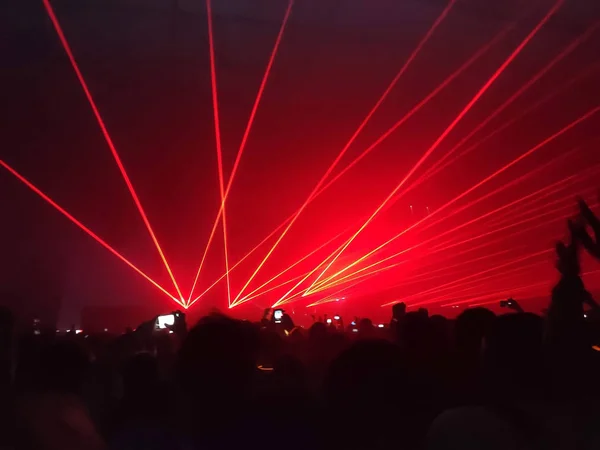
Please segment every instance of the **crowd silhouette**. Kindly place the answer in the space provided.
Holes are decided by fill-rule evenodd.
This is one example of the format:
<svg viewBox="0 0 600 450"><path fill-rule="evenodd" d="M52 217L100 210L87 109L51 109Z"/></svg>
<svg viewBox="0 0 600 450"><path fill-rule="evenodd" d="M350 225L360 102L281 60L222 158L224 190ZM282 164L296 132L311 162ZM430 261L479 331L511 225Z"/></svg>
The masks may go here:
<svg viewBox="0 0 600 450"><path fill-rule="evenodd" d="M381 330L366 318L345 328L340 320L330 324L316 321L309 329L295 327L289 315L275 321L267 316L259 323L235 320L217 313L203 318L188 329L184 314L178 312L170 333L156 333L153 319L119 336L74 334L65 336L16 330L11 312L0 310L0 374L1 392L0 449L134 449L235 449L240 447L294 449L578 449L597 448L600 443L600 395L595 385L600 373L600 310L581 280L580 252L585 251L600 261L600 221L583 201L579 201L579 216L568 222L569 240L555 245L559 282L552 288L545 317L524 311L515 299L504 300L509 313L499 316L484 308L467 309L455 320L429 315L427 310L409 311L404 303L394 304L390 326Z"/></svg>

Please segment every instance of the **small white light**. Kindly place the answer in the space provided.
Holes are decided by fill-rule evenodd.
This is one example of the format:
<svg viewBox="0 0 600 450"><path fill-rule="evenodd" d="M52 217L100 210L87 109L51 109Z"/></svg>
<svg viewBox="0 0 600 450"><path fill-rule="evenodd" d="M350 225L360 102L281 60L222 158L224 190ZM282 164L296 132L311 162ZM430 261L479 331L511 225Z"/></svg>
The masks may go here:
<svg viewBox="0 0 600 450"><path fill-rule="evenodd" d="M384 328L384 324L379 324L378 327L380 328Z"/></svg>

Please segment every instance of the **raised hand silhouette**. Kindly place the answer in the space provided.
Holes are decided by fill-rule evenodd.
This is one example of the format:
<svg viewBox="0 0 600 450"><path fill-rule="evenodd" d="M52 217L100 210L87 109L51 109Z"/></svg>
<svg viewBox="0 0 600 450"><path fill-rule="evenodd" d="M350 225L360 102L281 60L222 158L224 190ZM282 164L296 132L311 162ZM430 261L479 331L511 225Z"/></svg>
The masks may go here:
<svg viewBox="0 0 600 450"><path fill-rule="evenodd" d="M580 274L579 251L579 242L582 242L580 237L586 230L581 226L577 225L569 220L568 225L570 232L570 242L567 244L561 241L557 242L556 246L557 262L556 266L559 272L564 276L568 277L572 276L576 277Z"/></svg>
<svg viewBox="0 0 600 450"><path fill-rule="evenodd" d="M580 219L582 219L583 223L575 228L577 238L589 253L596 258L600 260L600 219L596 216L588 205L584 200L579 200ZM585 224L589 226L593 232L594 238L588 233Z"/></svg>
<svg viewBox="0 0 600 450"><path fill-rule="evenodd" d="M503 307L510 309L518 313L523 313L524 311L520 304L515 300L513 298L509 298L509 299L500 302L500 306Z"/></svg>

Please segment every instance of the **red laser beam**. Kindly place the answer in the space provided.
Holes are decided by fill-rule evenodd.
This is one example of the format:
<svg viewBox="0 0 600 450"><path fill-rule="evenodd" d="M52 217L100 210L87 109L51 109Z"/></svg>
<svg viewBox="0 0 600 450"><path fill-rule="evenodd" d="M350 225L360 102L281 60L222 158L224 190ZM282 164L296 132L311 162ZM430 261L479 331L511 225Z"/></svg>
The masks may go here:
<svg viewBox="0 0 600 450"><path fill-rule="evenodd" d="M382 203L359 229L347 242L342 249L329 263L324 270L313 283L313 286L323 276L351 244L374 219L379 213L404 185L409 178L413 175L426 160L437 148L446 137L456 126L482 96L518 55L522 50L552 16L563 4L565 0L559 0L511 54L482 87L445 130L417 162L404 178L385 199ZM312 286L307 290L310 291Z"/></svg>
<svg viewBox="0 0 600 450"><path fill-rule="evenodd" d="M251 131L259 105L262 99L263 94L276 56L289 18L291 13L294 0L289 0L288 6L272 51L252 108L248 122L245 129L229 179L221 205L212 229L200 264L196 274L188 300L190 301L196 286L216 230L222 214L225 207L225 203L229 194L233 181L237 171Z"/></svg>
<svg viewBox="0 0 600 450"><path fill-rule="evenodd" d="M546 261L540 261L506 270L502 273L479 278L479 279L464 283L457 286L446 286L451 284L450 283L429 289L428 294L434 294L440 291L446 291L479 283L482 281L500 278L504 277L510 273L523 271L546 263ZM383 304L381 307L390 306L401 301L418 298L425 293L420 292L402 298L401 300L397 300ZM442 301L448 297L448 293L444 295L440 296L428 300ZM401 286L405 286L405 283L400 283L383 290L385 291L389 291ZM427 280L427 279L414 282L417 283Z"/></svg>
<svg viewBox="0 0 600 450"><path fill-rule="evenodd" d="M513 22L499 33L489 42L475 53L471 58L460 67L441 84L402 118L379 139L353 161L350 165L345 168L317 192L310 201L312 202L357 163L407 120L419 110L452 81L469 67L503 37L514 27L515 23ZM274 229L274 230L240 260L238 264L259 248L278 231L293 219L297 212L291 215ZM217 284L215 282L209 289L199 296L200 297ZM225 273L217 281L221 280L225 277ZM198 300L197 297L192 303Z"/></svg>
<svg viewBox="0 0 600 450"><path fill-rule="evenodd" d="M413 250L417 248L422 247L449 234L453 234L461 229L505 210L529 199L538 197L543 193L550 195L557 192L550 189L561 185L576 178L576 174L566 178L538 190L489 212L479 216L452 229L448 230L429 239L421 242L400 252L387 257L372 264L368 268L375 266ZM523 177L518 178L481 198L477 199L477 203L491 196L508 188L512 184L517 184L526 178L532 176L536 171L526 173ZM465 209L474 203L471 203L447 216L427 226L425 230L444 221ZM310 293L315 292L322 286L331 282L339 273L324 280L320 283L314 285L314 289L311 289ZM545 168L543 165L535 169L538 171ZM432 251L437 251L437 247L433 247ZM450 247L443 247L444 250ZM545 198L544 195L539 198ZM559 157L557 160L563 159ZM550 193L545 192L550 190Z"/></svg>
<svg viewBox="0 0 600 450"><path fill-rule="evenodd" d="M425 181L455 162L462 157L470 153L477 148L518 121L532 111L538 108L560 94L566 89L594 72L600 68L600 64L596 64L584 72L579 74L572 78L562 86L542 98L527 108L524 109L507 121L502 125L461 152L460 152L440 166L434 169L433 166L421 182Z"/></svg>
<svg viewBox="0 0 600 450"><path fill-rule="evenodd" d="M247 253L235 264L230 268L230 272L237 267L253 253L257 250L264 244L280 229L293 217L291 215L287 220L282 223L276 228L258 244L251 250ZM222 280L226 277L226 273L224 273L211 285L203 292L193 300L189 303L189 307L199 300L203 296L218 284Z"/></svg>
<svg viewBox="0 0 600 450"><path fill-rule="evenodd" d="M586 175L580 174L567 177L529 194L486 214L446 232L431 239L424 241L409 249L420 247L449 234L456 232L458 230L506 209L519 204L537 196L543 193L550 195L559 192L553 189L571 181L577 181L578 178L587 176L597 169L597 167L593 167L585 172ZM514 179L473 202L455 211L449 215L427 226L425 230L434 226L461 212L471 206L512 187L541 172L550 166L562 161L567 157L579 150L582 146L578 146L549 161L518 178ZM397 254L380 261L374 264L379 264L390 259L407 252L403 251ZM331 276L322 282L326 282L334 278ZM319 287L319 284L314 285Z"/></svg>
<svg viewBox="0 0 600 450"><path fill-rule="evenodd" d="M573 175L553 183L526 196L520 201L509 202L515 207L501 216L491 220L484 225L488 227L500 226L517 218L528 216L553 204L570 200L573 200L575 193L581 195L590 190L580 186L576 188L577 185L582 183L590 177L597 175L600 165L597 164L583 174ZM569 189L570 193L558 198L553 196ZM492 211L492 213L498 213L506 209L502 206ZM555 198L551 203L536 204L545 199L548 200ZM492 214L486 213L484 218L489 218ZM532 195L536 193L540 196Z"/></svg>
<svg viewBox="0 0 600 450"><path fill-rule="evenodd" d="M283 239L298 218L306 208L312 199L332 172L371 118L379 108L412 62L416 57L435 30L447 15L456 0L451 0L448 4L409 57L387 88L352 136L313 189L304 203L294 216L277 240L237 295L236 301L240 298L245 290L259 272Z"/></svg>
<svg viewBox="0 0 600 450"><path fill-rule="evenodd" d="M452 81L462 73L504 36L506 35L509 30L513 28L515 24L513 22L497 35L488 43L474 54L471 58L452 74L441 84L391 128L379 139L359 156L348 166L331 180L316 193L311 200L311 203L350 169L355 165L394 131L419 110ZM294 213L276 227L273 231L248 253L242 260L247 257L261 246L271 237L293 219L296 213ZM218 281L226 277L224 273Z"/></svg>
<svg viewBox="0 0 600 450"><path fill-rule="evenodd" d="M516 292L520 290L524 290L543 285L547 286L553 282L553 280L548 280L543 282L537 283L519 288L513 289L509 292ZM499 302L496 298L496 300L473 304L468 305L468 307L474 307L483 306ZM600 270L593 270L595 271L590 271L582 274L582 276L588 276L593 274L600 273ZM442 305L442 307L449 306L453 306L451 305ZM519 301L523 300L522 296ZM508 289L502 293L509 291ZM468 301L464 303L469 303ZM469 301L473 301L472 299Z"/></svg>
<svg viewBox="0 0 600 450"><path fill-rule="evenodd" d="M289 290L276 302L274 304L272 307L275 307L281 304L285 303L286 298L296 289L318 270L318 269L323 263L322 261L322 263L318 265L309 272L297 283Z"/></svg>
<svg viewBox="0 0 600 450"><path fill-rule="evenodd" d="M325 291L330 289L364 277L374 276L380 273L388 271L401 265L407 261L401 261L401 262L393 264L359 275L358 274L367 270L372 267L365 268L348 275L338 280L334 283L320 287L311 291L311 295L316 293Z"/></svg>
<svg viewBox="0 0 600 450"><path fill-rule="evenodd" d="M234 265L230 268L230 272L238 266L245 260L261 247L282 228L293 218L293 214L280 224L268 235L259 243L248 252ZM200 299L203 296L218 284L222 280L226 277L226 273L224 273L211 285L202 293L189 303L190 306Z"/></svg>
<svg viewBox="0 0 600 450"><path fill-rule="evenodd" d="M512 266L517 263L525 261L529 259L549 253L553 251L552 249L548 249L528 254L507 262L458 279L433 288L431 288L413 295L405 297L405 300L416 298L432 293L438 292L447 288L456 288L456 285L461 286L461 282L467 281L475 278L477 282L486 279L480 276L508 267ZM424 302L413 304L410 306L421 306L429 303L425 300ZM397 302L395 301L381 305L382 307L389 306ZM514 270L521 269L521 267L517 267L509 270Z"/></svg>
<svg viewBox="0 0 600 450"><path fill-rule="evenodd" d="M417 104L374 142L333 178L315 195L315 198L327 189L377 147L420 110L452 82L486 53L511 30L515 25L515 21L507 26L490 41L476 52L454 72Z"/></svg>
<svg viewBox="0 0 600 450"><path fill-rule="evenodd" d="M532 221L536 221L543 217L554 214L563 210L568 207L572 209L572 205L564 205L559 208L556 208L547 212L515 222L511 222L510 224L493 230L482 234L442 248L440 249L433 249L441 251L447 250L488 236ZM539 208L537 210L540 210L548 206L552 206L555 204L564 203L570 199L572 203L572 197L568 198L563 198ZM594 192L596 189L586 191L589 193ZM532 209L532 213L533 213L538 211Z"/></svg>
<svg viewBox="0 0 600 450"><path fill-rule="evenodd" d="M479 295L475 297L471 297L467 299L460 301L456 301L446 304L440 306L444 307L460 305L468 303L476 302L493 297L497 299L494 302L498 302L502 296L513 296L514 293L521 291L525 291L529 290L533 288L541 287L551 285L552 280L546 280L532 284L524 285L516 287L498 290L498 289L483 295ZM463 298L466 296L462 295L462 296L453 298ZM487 305L493 302L487 302L486 302ZM436 303L440 301L441 300L436 300Z"/></svg>
<svg viewBox="0 0 600 450"><path fill-rule="evenodd" d="M423 222L429 219L466 196L500 174L504 172L525 158L538 150L550 142L557 138L600 111L600 106L597 106L546 139L487 177L470 188L441 207L395 236L379 246L367 254L361 257L353 263L335 274L332 277L336 276L354 266L397 239Z"/></svg>
<svg viewBox="0 0 600 450"><path fill-rule="evenodd" d="M503 274L497 274L486 278L488 283L473 284L470 286L435 297L429 299L420 306L452 301L453 306L492 297L496 297L503 292L512 292L516 289L510 289L486 288L491 282L494 285L498 283L509 284L514 281L515 274L511 274L509 278ZM543 264L547 265L547 261L543 261L531 264L521 267L516 268L511 272L515 272L517 276L522 276L533 268ZM460 301L458 300L467 298L467 300ZM535 283L540 285L548 283ZM446 305L441 305L441 307L446 307Z"/></svg>
<svg viewBox="0 0 600 450"><path fill-rule="evenodd" d="M555 194L572 185L580 182L596 172L600 165L595 165L581 173L572 175L545 186L527 195L514 200L476 218L462 224L452 230L443 233L440 237L463 228L484 219L517 205L526 205L530 203L529 200L535 202ZM423 230L424 231L436 225L437 225L471 207L529 178L541 169L543 170L545 165L532 170L506 184L478 198L454 211L447 216L427 225ZM555 159L561 161L565 154Z"/></svg>
<svg viewBox="0 0 600 450"><path fill-rule="evenodd" d="M271 307L275 307L281 304L285 303L285 301L288 296L311 276L325 263L327 262L328 258L327 258L314 268L307 274L297 283L288 291L276 302Z"/></svg>
<svg viewBox="0 0 600 450"><path fill-rule="evenodd" d="M482 200L496 193L509 188L527 179L532 177L538 173L541 172L550 166L559 162L571 155L581 148L578 146L551 160L545 163L521 177L513 180L505 184L500 188L492 193L489 194L482 198ZM380 261L368 267L374 266L386 261L392 257ZM331 277L325 280L322 280L322 283L326 283L334 277ZM320 282L319 284L315 284L315 288L316 287L320 286ZM393 258L400 254L395 254L397 255L392 255ZM407 251L404 251L400 253L401 255ZM428 241L421 244L422 245L429 242ZM412 248L408 250L412 250Z"/></svg>
<svg viewBox="0 0 600 450"><path fill-rule="evenodd" d="M512 237L530 232L536 229L547 225L547 223L542 223L528 228L524 228L520 229L516 232L508 235L502 236L496 239L488 241L478 246L470 247L465 250L460 252L454 253L449 257L452 259L465 254L501 243L505 243ZM404 281L403 283L386 288L383 290L386 291L391 290L397 287L405 285ZM444 271L444 269L439 269L439 270L427 272L427 273L420 276L414 278L421 278L426 275L437 272ZM564 222L564 216L558 219ZM452 266L454 267L462 265L462 263ZM558 236L555 240L561 239ZM441 251L439 250L434 253L438 253ZM514 249L508 250L513 251ZM414 282L419 282L418 280Z"/></svg>
<svg viewBox="0 0 600 450"><path fill-rule="evenodd" d="M451 266L447 266L442 269L427 272L419 276L404 281L402 285L412 284L424 281L422 278L428 276L433 273L444 272L441 276L446 277L450 276L446 272L448 268L460 267L469 263L489 259L508 252L507 250L479 257L467 262L462 262ZM395 258L412 250L418 246L414 246L370 265L347 276L348 277L381 264ZM492 243L488 242L489 243L472 248L470 248L460 253L454 254L449 258L452 259L459 255L471 252L475 250L489 246ZM439 253L448 249L444 247L445 248L437 249L428 252L428 256ZM327 285L328 288L335 286L337 282L333 282ZM411 261L414 261L414 257L413 259L400 261L404 263ZM503 238L497 240L503 242L507 239L503 237ZM311 294L320 290L320 289L311 291ZM538 228L540 226L538 225L530 229ZM432 279L440 277L440 275L436 277L430 277ZM480 238L484 235L480 235L476 238ZM415 280L411 284L409 280ZM460 244L464 244L466 241L465 242L461 241ZM424 280L430 279L429 277Z"/></svg>
<svg viewBox="0 0 600 450"><path fill-rule="evenodd" d="M276 275L271 278L260 286L245 296L237 302L235 302L230 306L232 307L236 306L256 296L252 297L254 294L284 274L322 249L331 243L339 237L345 232L343 231L319 246L291 265Z"/></svg>
<svg viewBox="0 0 600 450"><path fill-rule="evenodd" d="M310 304L306 305L307 308L314 307L318 306L322 304L338 301L336 297L340 294L347 291L353 287L361 283L359 282L354 284L353 284L337 291L331 294L325 299L320 300Z"/></svg>
<svg viewBox="0 0 600 450"><path fill-rule="evenodd" d="M481 287L476 284L486 280L495 279L499 277L503 277L510 272L517 272L544 264L550 264L546 261L540 261L523 266L519 266L500 274L494 274L483 277L479 277L480 273L466 277L464 279L478 277L478 279L469 282L467 285L471 285L469 289L463 288L461 292L479 289ZM424 300L418 303L412 303L411 306L423 306L444 301L444 297L448 300L448 295L437 298ZM493 267L484 271L486 273L492 272L496 270L500 267L502 268L513 265L516 262L521 262L520 261L510 261L497 267ZM458 284L458 286L451 286L457 283L457 280L443 285L446 290L465 286L465 284ZM542 252L537 252L540 254L551 253L553 250L546 250ZM430 293L439 291L441 289L437 288L436 289L432 289ZM528 257L518 258L521 259L525 259ZM475 283L475 287L471 286Z"/></svg>
<svg viewBox="0 0 600 450"><path fill-rule="evenodd" d="M71 214L58 204L22 175L1 159L0 164L4 168L29 188L57 210L106 249L121 260L170 298L185 308L185 306L182 302L172 295L156 282L102 239L88 228Z"/></svg>
<svg viewBox="0 0 600 450"><path fill-rule="evenodd" d="M415 114L442 90L467 69L482 56L511 30L515 27L517 21L513 21L499 32L494 38L472 55L470 59L468 60L453 73L404 116L383 134L372 144L323 187L316 195L319 195L328 188L384 141L409 119ZM436 170L430 175L410 186L406 191L411 190L446 166L446 165ZM434 170L433 166L428 172Z"/></svg>
<svg viewBox="0 0 600 450"><path fill-rule="evenodd" d="M515 297L512 292L516 292L526 290L537 287L543 286L547 287L552 286L556 283L556 279L552 278L545 281L540 282L533 284L528 285L510 289L502 290L502 294L506 295L506 292L511 297ZM473 304L469 304L468 307L472 307L488 305L493 303L497 303L498 299L494 301L489 301L482 303ZM587 277L595 274L600 272L600 270L593 270L581 274L581 277ZM473 301L478 301L481 299L477 298L463 301L458 303L460 304L469 303ZM520 301L524 298L520 297L519 299ZM448 306L450 305L442 305L442 307Z"/></svg>
<svg viewBox="0 0 600 450"><path fill-rule="evenodd" d="M269 240L278 231L285 226L288 221L293 217L291 216L283 222L277 227L258 244L248 252L235 264L230 268L230 272L238 266ZM199 299L213 288L222 280L226 277L227 273L223 273L219 278L202 293L189 303L190 306L199 300Z"/></svg>
<svg viewBox="0 0 600 450"><path fill-rule="evenodd" d="M221 197L221 214L223 234L227 292L229 306L231 303L231 291L229 273L229 263L228 254L227 235L224 180L222 154L222 144L221 140L218 98L214 42L214 36L212 20L212 15L211 0L206 0L207 16L209 44L210 67L213 113L216 145L219 185L219 189ZM192 294L190 293L190 299Z"/></svg>
<svg viewBox="0 0 600 450"><path fill-rule="evenodd" d="M476 258L468 261L449 266L445 266L440 269L427 272L425 274L404 280L404 284L410 284L410 280L418 279L412 283L419 282L419 280L434 273L442 272L446 273L448 269L458 267L480 261L486 259L495 257L501 254L507 253L510 250L504 250L499 252L481 257ZM381 260L345 276L335 281L318 287L310 292L311 294L335 286L337 282L348 278L388 261L402 254L406 253L406 249L404 251ZM408 262L410 260L404 260L397 264L399 264ZM428 253L429 256L434 253Z"/></svg>
<svg viewBox="0 0 600 450"><path fill-rule="evenodd" d="M463 251L458 253L453 253L452 257L460 256L470 252L495 245L501 243L506 242L512 237L528 233L539 228L546 226L550 223L557 221L563 221L569 217L569 215L565 216L559 217L554 220L550 222L542 223L537 223L533 226L526 228L520 228L517 232L502 236L494 240L488 241L483 244L474 247L470 247ZM444 251L448 249L448 247L444 247L442 248L437 248L434 252L434 254ZM480 238L484 235L481 234L476 237ZM559 235L555 240L561 239ZM463 244L466 242L462 241L459 243Z"/></svg>
<svg viewBox="0 0 600 450"><path fill-rule="evenodd" d="M440 278L452 278L465 271L464 269L453 272L449 272L448 269L453 269L472 266L475 263L479 263L488 259L492 260L497 257L509 253L514 252L514 249L506 249L491 254L487 254L451 265L445 265L442 268L428 271L422 274L403 280L402 286L407 286L422 283L426 281L429 281ZM441 274L442 275L435 275L433 274Z"/></svg>
<svg viewBox="0 0 600 450"><path fill-rule="evenodd" d="M153 230L139 198L127 173L110 135L93 98L68 42L56 15L51 5L49 0L42 0L47 13L52 23L62 45L70 61L76 75L100 127L101 131L117 165L138 210L154 244L177 292L183 302L183 297L163 251Z"/></svg>
<svg viewBox="0 0 600 450"><path fill-rule="evenodd" d="M528 107L522 110L496 129L491 132L451 158L444 163L440 165L436 163L431 167L420 177L405 190L405 194L411 191L463 157L470 153L492 138L506 129L531 112L549 101L577 82L590 75L600 68L600 64L595 64L585 71L570 79L564 84L543 97ZM456 145L451 152L458 149L459 145Z"/></svg>
<svg viewBox="0 0 600 450"><path fill-rule="evenodd" d="M484 120L480 123L469 133L465 136L451 149L440 158L429 170L434 170L446 161L457 149L461 147L482 129L500 114L509 106L513 103L530 88L542 78L555 66L568 56L591 36L598 28L600 22L596 22L590 27L580 36L574 40L514 93L497 108Z"/></svg>
<svg viewBox="0 0 600 450"><path fill-rule="evenodd" d="M535 191L525 196L503 205L495 209L461 224L456 227L437 236L433 239L436 239L452 233L506 210L522 203L527 204L528 200L538 201L551 196L570 186L571 182L580 182L579 175L572 175ZM527 215L532 214L551 205L571 199L572 201L572 196L568 196L550 203L546 203L536 209L531 209L527 211ZM429 225L427 228L434 226L446 220L444 218ZM456 212L459 212L467 208L462 208ZM473 203L464 206L471 207ZM599 166L594 167L596 172ZM433 250L437 249L434 246Z"/></svg>
<svg viewBox="0 0 600 450"><path fill-rule="evenodd" d="M552 282L547 280L545 281L523 286L516 287L509 289L496 290L480 295L473 296L463 295L452 298L459 299L469 297L468 299L445 304L440 307L449 307L461 305L466 303L477 302L491 298L494 298L494 300L482 303L477 303L474 305L469 305L469 307L474 306L478 306L484 304L498 303L501 299L514 296L515 293L523 291L528 291L532 289L547 286Z"/></svg>
<svg viewBox="0 0 600 450"><path fill-rule="evenodd" d="M510 211L511 216L503 216L492 220L486 224L488 227L500 225L518 214L522 209L527 208L544 198L551 196L568 188L572 188L579 183L587 179L589 176L594 175L598 168L598 164L575 176L575 180L568 177L564 179L566 183L564 187L560 185L545 194L539 198L528 199L518 205ZM554 183L548 186L552 186L556 183ZM528 210L524 212L530 212Z"/></svg>
<svg viewBox="0 0 600 450"><path fill-rule="evenodd" d="M244 297L244 303L251 300L261 296L267 293L277 289L291 283L292 282L298 279L303 277L305 274L301 274L284 282L263 291L255 294L251 293ZM237 306L237 304L233 304L231 307Z"/></svg>
<svg viewBox="0 0 600 450"><path fill-rule="evenodd" d="M509 225L486 232L475 236L471 236L458 242L450 243L445 243L440 246L431 248L428 252L428 256L442 252L465 244L497 233L533 221L537 221L546 216L551 216L565 209L567 206L563 206L519 221L512 221ZM404 254L417 248L423 246L448 234L452 234L468 225L480 220L484 216L479 216L469 222L458 226L441 234L387 257L349 275L348 276L358 273L361 271L374 267ZM527 212L527 215L535 214L550 206L567 201L572 200L572 196L568 196L542 206L536 209ZM512 205L508 204L484 215L487 216L497 213ZM310 291L311 294L321 290L322 285ZM539 224L525 231L530 231L540 227ZM333 286L337 283L333 281L324 286ZM565 216L558 219L564 220ZM542 222L541 226L547 225ZM506 236L502 239L506 240Z"/></svg>
<svg viewBox="0 0 600 450"><path fill-rule="evenodd" d="M472 292L477 292L480 296L475 298L488 298L499 294L498 288L486 291L485 287L491 283L497 283L507 279L509 280L504 283L511 281L515 275L514 273L519 274L525 273L533 268L544 264L548 264L546 260L533 263L511 269L503 273L490 275L458 286L452 286L431 290L430 294L434 294L445 291L451 291L422 301L416 304L409 304L410 307L423 306L444 302L451 301L450 305L456 305L464 302L456 302L460 298L471 297L463 303L473 301ZM419 298L420 294L415 294L408 297L402 298L400 301L406 302L410 299ZM399 302L395 301L381 306L387 306ZM509 277L506 276L511 273Z"/></svg>
<svg viewBox="0 0 600 450"><path fill-rule="evenodd" d="M509 225L502 228L493 230L476 236L471 236L464 240L453 243L446 243L441 246L435 247L428 251L428 256L435 254L496 233L508 229L525 224L531 221L539 221L540 218L557 213L565 209L565 206L539 214L538 213L553 205L567 201L572 198L568 196L526 212L525 216L534 214L534 217L530 217L520 221L515 222L514 218ZM571 179L575 176L571 176L557 182L518 200L488 213L483 216L479 216L468 223L460 225L455 228L413 246L398 253L392 255L374 263L364 268L354 272L343 279L388 261L417 248L423 246L448 234L452 234L465 226L469 225L487 216L500 212L510 206L537 196L546 189ZM540 224L529 229L521 230L517 234L539 228ZM589 170L586 176L591 175L598 167ZM325 287L331 287L336 285L335 281L325 285ZM313 289L310 293L319 292L322 286L318 286L317 289ZM535 198L536 202L545 197L548 193L541 197ZM554 190L549 193L553 194L559 191ZM485 245L474 248L477 249L487 246ZM453 255L456 256L466 253L465 252ZM560 217L559 220L564 220L564 217ZM547 224L542 222L541 227ZM498 240L506 239L506 237ZM471 248L469 251L475 250Z"/></svg>
<svg viewBox="0 0 600 450"><path fill-rule="evenodd" d="M295 213L290 216L275 229L256 246L249 252L234 266L230 269L232 270L255 251L259 248L280 229L288 223L293 217ZM221 280L225 277L224 273L213 285L203 293L200 297L213 287ZM345 228L340 234L340 235L348 231L352 226ZM294 265L298 263L298 261L293 264ZM336 249L339 250L340 246ZM195 299L198 300L198 298Z"/></svg>
<svg viewBox="0 0 600 450"><path fill-rule="evenodd" d="M241 259L236 265L240 263L253 252L259 247L279 229L283 227L293 216L293 215L289 217L288 218L288 219L277 227L273 232L259 244L248 254ZM354 226L351 226L347 227L341 232L333 238L326 243L321 246L325 246L327 243L331 242L338 237L345 233L353 227ZM279 274L281 274L286 272L291 268L298 264L307 257L304 257L294 263L286 269ZM248 295L244 297L237 302L235 302L236 305L241 303L249 294ZM337 246L339 247L335 250L338 250L342 247ZM220 278L223 279L224 275ZM212 288L215 285L213 284L214 285L210 287ZM313 250L313 252L311 254L315 252ZM313 273L312 271L311 274ZM267 284L266 282L265 285Z"/></svg>
<svg viewBox="0 0 600 450"><path fill-rule="evenodd" d="M347 232L353 226L349 226L332 238L310 253L294 263L267 282L244 297L237 302L236 302L231 306L241 304L247 297L259 289L265 286L274 279L285 273L328 244L339 237ZM249 253L251 253L257 249L260 246L280 228L286 224L284 222L257 246ZM249 254L245 255L236 265L240 264ZM220 279L212 285L209 289L211 289L216 283L222 279L226 275L222 275ZM342 247L338 247L336 251L340 249ZM309 273L311 274L315 272L314 271ZM290 220L291 216L287 219ZM297 287L295 285L294 289ZM234 266L232 269L236 267Z"/></svg>

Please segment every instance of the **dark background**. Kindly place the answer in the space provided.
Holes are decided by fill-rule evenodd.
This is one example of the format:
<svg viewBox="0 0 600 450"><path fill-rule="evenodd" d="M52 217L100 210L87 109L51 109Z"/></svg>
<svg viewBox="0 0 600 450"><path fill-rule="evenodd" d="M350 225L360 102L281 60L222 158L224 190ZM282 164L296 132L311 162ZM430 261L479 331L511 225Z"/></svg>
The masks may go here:
<svg viewBox="0 0 600 450"><path fill-rule="evenodd" d="M125 165L184 292L188 292L217 210L219 198L211 97L205 3L198 0L88 0L54 0L53 5ZM438 0L297 0L270 78L228 204L230 259L235 262L299 207L446 3ZM2 5L2 118L0 156L166 288L171 286L40 0L12 0ZM512 32L319 199L307 211L256 279L256 286L374 209L549 8L553 2L460 0L345 157L339 170L511 21L520 19ZM77 322L80 309L87 305L152 305L156 312L174 307L170 301L4 171L0 173L1 236L0 285L12 304L40 314L52 304L61 304L62 323ZM472 154L417 189L379 218L346 254L349 260L375 247L410 222L409 204L421 211L441 205L600 102L598 71L577 83ZM213 1L218 79L226 179L230 172L246 121L287 4L284 0L244 1ZM600 4L592 0L570 0L549 22L431 158L438 158L562 49L600 17ZM597 115L473 196L480 195L583 142L587 147L557 172L542 175L530 184L473 208L470 218L533 191L554 180L600 162L598 147L589 144L600 124ZM600 51L600 36L598 32L504 112L489 130L597 62ZM385 314L378 306L404 293L378 290L398 283L404 273L393 272L366 284L357 295L357 312ZM551 248L555 238L563 233L564 223L555 221L536 233L504 242L503 247L532 244L531 250ZM206 287L223 272L222 244L219 230L199 285ZM257 256L232 274L233 292L237 292L261 259ZM223 283L202 301L197 311L226 306ZM542 280L553 275L551 254L545 269L530 276ZM247 305L239 314L255 314L260 309ZM574 187L573 196L593 186L587 184ZM277 296L256 302L255 306L268 306ZM417 235L397 245L407 245L420 239Z"/></svg>

